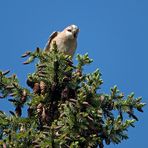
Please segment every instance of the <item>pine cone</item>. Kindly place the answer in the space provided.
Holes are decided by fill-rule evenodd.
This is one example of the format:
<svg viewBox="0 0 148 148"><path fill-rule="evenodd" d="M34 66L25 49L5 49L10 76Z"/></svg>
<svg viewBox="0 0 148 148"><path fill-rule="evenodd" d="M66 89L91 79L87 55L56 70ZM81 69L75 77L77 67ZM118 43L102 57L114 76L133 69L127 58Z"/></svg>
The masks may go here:
<svg viewBox="0 0 148 148"><path fill-rule="evenodd" d="M20 117L22 114L22 110L20 106L18 106L15 108L15 112L18 117Z"/></svg>
<svg viewBox="0 0 148 148"><path fill-rule="evenodd" d="M24 104L25 103L27 98L27 91L25 90L23 90L21 100Z"/></svg>
<svg viewBox="0 0 148 148"><path fill-rule="evenodd" d="M43 109L43 104L41 103L39 103L37 107L37 113L40 114L42 113Z"/></svg>
<svg viewBox="0 0 148 148"><path fill-rule="evenodd" d="M42 121L45 121L46 119L46 111L44 106L42 112L41 118L42 116Z"/></svg>
<svg viewBox="0 0 148 148"><path fill-rule="evenodd" d="M40 82L40 86L41 94L45 94L47 86L46 88L46 86L45 82L41 81Z"/></svg>
<svg viewBox="0 0 148 148"><path fill-rule="evenodd" d="M38 83L34 83L33 91L35 94L39 94L40 92L40 84Z"/></svg>

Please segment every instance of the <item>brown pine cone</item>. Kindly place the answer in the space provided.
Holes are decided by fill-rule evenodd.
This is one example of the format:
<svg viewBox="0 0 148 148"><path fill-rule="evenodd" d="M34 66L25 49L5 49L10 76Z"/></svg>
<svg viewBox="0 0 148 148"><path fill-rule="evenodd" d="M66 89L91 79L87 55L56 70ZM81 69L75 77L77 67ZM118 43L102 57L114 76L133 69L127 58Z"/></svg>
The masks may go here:
<svg viewBox="0 0 148 148"><path fill-rule="evenodd" d="M35 94L39 94L40 92L40 84L38 83L34 83L33 91Z"/></svg>
<svg viewBox="0 0 148 148"><path fill-rule="evenodd" d="M15 112L18 117L22 115L22 110L20 106L18 106L15 108Z"/></svg>
<svg viewBox="0 0 148 148"><path fill-rule="evenodd" d="M40 82L40 86L41 94L45 94L47 86L46 88L46 86L45 82L41 81Z"/></svg>
<svg viewBox="0 0 148 148"><path fill-rule="evenodd" d="M23 90L21 100L24 104L25 103L27 98L27 91L25 90Z"/></svg>
<svg viewBox="0 0 148 148"><path fill-rule="evenodd" d="M41 103L40 102L37 106L37 112L38 114L42 114L43 108L43 104Z"/></svg>

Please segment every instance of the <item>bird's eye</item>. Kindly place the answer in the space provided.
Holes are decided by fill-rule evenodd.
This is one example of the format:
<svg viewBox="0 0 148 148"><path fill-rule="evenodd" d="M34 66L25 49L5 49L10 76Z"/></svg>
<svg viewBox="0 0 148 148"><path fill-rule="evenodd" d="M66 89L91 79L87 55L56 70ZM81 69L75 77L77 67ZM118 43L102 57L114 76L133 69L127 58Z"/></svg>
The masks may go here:
<svg viewBox="0 0 148 148"><path fill-rule="evenodd" d="M69 29L66 31L73 32L71 31L73 30Z"/></svg>

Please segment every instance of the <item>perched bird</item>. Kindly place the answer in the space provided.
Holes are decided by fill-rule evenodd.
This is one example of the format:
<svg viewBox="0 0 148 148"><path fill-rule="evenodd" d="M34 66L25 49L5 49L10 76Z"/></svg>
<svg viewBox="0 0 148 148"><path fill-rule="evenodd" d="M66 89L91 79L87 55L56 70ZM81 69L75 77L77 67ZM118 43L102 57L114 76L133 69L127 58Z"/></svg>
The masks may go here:
<svg viewBox="0 0 148 148"><path fill-rule="evenodd" d="M67 27L61 32L57 32L57 31L52 33L49 38L47 43L44 49L45 51L50 52L52 50L52 46L55 41L57 46L57 47L59 51L71 56L72 58L74 54L77 46L77 37L79 32L79 28L75 25L71 25Z"/></svg>

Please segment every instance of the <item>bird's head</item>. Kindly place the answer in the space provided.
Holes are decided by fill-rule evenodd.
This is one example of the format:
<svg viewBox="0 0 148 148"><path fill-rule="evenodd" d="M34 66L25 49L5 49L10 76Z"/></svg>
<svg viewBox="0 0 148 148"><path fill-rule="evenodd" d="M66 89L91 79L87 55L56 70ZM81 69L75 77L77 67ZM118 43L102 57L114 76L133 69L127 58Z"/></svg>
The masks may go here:
<svg viewBox="0 0 148 148"><path fill-rule="evenodd" d="M65 31L67 36L71 39L76 39L78 35L79 31L79 28L75 25L71 25L64 29L64 31Z"/></svg>

